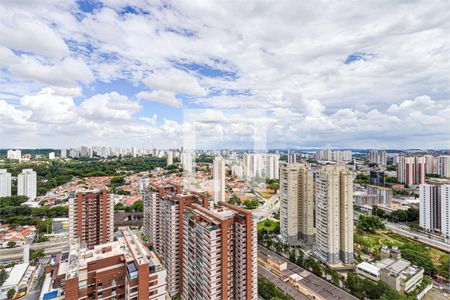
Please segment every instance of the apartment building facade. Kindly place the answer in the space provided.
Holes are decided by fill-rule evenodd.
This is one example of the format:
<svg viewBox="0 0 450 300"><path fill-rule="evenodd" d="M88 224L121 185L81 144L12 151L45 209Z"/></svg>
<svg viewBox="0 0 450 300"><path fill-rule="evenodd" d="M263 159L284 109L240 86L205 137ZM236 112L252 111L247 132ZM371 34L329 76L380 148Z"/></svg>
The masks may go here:
<svg viewBox="0 0 450 300"><path fill-rule="evenodd" d="M398 156L397 178L398 182L400 182L410 186L424 184L425 180L427 167L426 166L426 157L418 156Z"/></svg>
<svg viewBox="0 0 450 300"><path fill-rule="evenodd" d="M329 264L350 263L353 261L353 176L351 172L346 170L344 166L340 165L328 165L320 167L316 180L315 191L316 229L316 253L318 257Z"/></svg>
<svg viewBox="0 0 450 300"><path fill-rule="evenodd" d="M312 169L307 164L297 163L285 163L280 166L280 233L283 240L290 245L296 245L298 244L309 245L313 244L315 231L314 226L314 181Z"/></svg>
<svg viewBox="0 0 450 300"><path fill-rule="evenodd" d="M19 175L18 173L17 186L17 195L20 195L25 196L29 198L29 200L35 200L37 196L37 173L31 169L23 169L21 173Z"/></svg>
<svg viewBox="0 0 450 300"><path fill-rule="evenodd" d="M0 197L7 197L11 196L11 173L8 173L6 169L0 169Z"/></svg>
<svg viewBox="0 0 450 300"><path fill-rule="evenodd" d="M216 203L218 209L211 209L207 195L193 192L183 193L179 188L153 194L159 203L159 213L150 209L143 217L149 219L144 221L149 227L158 228L157 232L147 234L156 237L151 242L167 268L167 289L170 296L181 295L183 299L256 299L257 275L256 247L257 243L256 224L250 212L224 203L220 201Z"/></svg>
<svg viewBox="0 0 450 300"><path fill-rule="evenodd" d="M43 293L51 295L56 299L76 300L81 299L125 299L136 300L140 299L165 300L167 295L166 286L166 270L156 253L149 250L137 236L129 229L125 229L116 233L116 241L96 246L91 250L76 241L71 242L69 251L56 256L45 270L47 275L51 279L51 283Z"/></svg>
<svg viewBox="0 0 450 300"><path fill-rule="evenodd" d="M76 192L76 197L69 199L69 240L77 240L81 243L86 243L88 248L92 248L97 245L107 243L112 241L114 237L114 206L113 199L108 196L107 190L80 190Z"/></svg>
<svg viewBox="0 0 450 300"><path fill-rule="evenodd" d="M182 274L183 278L182 293L183 299L211 300L216 299L257 299L257 255L256 222L249 211L219 201L217 210L212 211L197 204L187 207L183 216L183 253Z"/></svg>
<svg viewBox="0 0 450 300"><path fill-rule="evenodd" d="M446 238L450 238L450 185L440 185L422 184L419 188L419 226L430 231L438 231Z"/></svg>
<svg viewBox="0 0 450 300"><path fill-rule="evenodd" d="M213 184L214 202L223 201L225 201L225 174L226 176L225 169L225 159L221 156L219 155L214 158L213 167Z"/></svg>

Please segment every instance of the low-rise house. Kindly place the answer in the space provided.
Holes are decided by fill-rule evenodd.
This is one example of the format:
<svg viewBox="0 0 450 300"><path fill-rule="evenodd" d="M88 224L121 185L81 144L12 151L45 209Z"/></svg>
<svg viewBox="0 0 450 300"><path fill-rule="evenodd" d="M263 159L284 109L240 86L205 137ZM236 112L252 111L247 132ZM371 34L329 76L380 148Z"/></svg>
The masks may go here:
<svg viewBox="0 0 450 300"><path fill-rule="evenodd" d="M0 226L0 248L8 248L12 242L14 246L22 246L31 242L35 238L36 234L36 227L27 225L23 226L19 226L12 228L7 224L3 224L5 225Z"/></svg>

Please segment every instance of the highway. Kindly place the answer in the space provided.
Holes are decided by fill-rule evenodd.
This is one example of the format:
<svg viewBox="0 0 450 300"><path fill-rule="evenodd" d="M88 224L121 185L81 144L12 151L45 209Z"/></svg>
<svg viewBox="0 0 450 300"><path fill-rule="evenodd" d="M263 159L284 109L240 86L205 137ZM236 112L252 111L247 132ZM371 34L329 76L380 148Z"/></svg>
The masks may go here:
<svg viewBox="0 0 450 300"><path fill-rule="evenodd" d="M60 241L56 242L35 243L30 246L30 249L44 249L46 255L50 255L57 254L64 250L68 248L69 244L68 241ZM22 246L20 247L1 249L0 254L1 261L10 260L20 259L23 255L23 251L24 247Z"/></svg>
<svg viewBox="0 0 450 300"><path fill-rule="evenodd" d="M404 226L396 223L385 222L385 226L394 232L403 235L416 239L423 243L442 250L448 252L450 252L450 245L443 242L432 239L422 234L415 232L411 230L402 228Z"/></svg>

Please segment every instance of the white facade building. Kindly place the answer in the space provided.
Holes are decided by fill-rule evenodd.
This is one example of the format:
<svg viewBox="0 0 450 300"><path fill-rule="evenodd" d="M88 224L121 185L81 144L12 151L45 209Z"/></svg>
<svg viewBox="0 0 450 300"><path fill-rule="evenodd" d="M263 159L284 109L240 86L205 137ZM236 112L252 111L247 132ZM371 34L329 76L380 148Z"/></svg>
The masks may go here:
<svg viewBox="0 0 450 300"><path fill-rule="evenodd" d="M18 176L17 188L18 190L17 194L20 195L26 196L31 200L35 200L37 195L37 176L36 172L31 169L23 169L22 172Z"/></svg>
<svg viewBox="0 0 450 300"><path fill-rule="evenodd" d="M48 155L49 160L54 160L56 156L55 153L56 152L50 152Z"/></svg>
<svg viewBox="0 0 450 300"><path fill-rule="evenodd" d="M174 153L172 151L168 151L167 154L167 166L172 165L173 163L174 157Z"/></svg>
<svg viewBox="0 0 450 300"><path fill-rule="evenodd" d="M13 150L11 149L7 151L7 159L16 160L21 160L21 150L17 149L18 150Z"/></svg>
<svg viewBox="0 0 450 300"><path fill-rule="evenodd" d="M219 155L214 158L213 167L213 179L214 199L215 204L219 201L225 201L225 161L223 157Z"/></svg>
<svg viewBox="0 0 450 300"><path fill-rule="evenodd" d="M441 232L444 237L449 238L450 238L450 185L444 185L442 186L441 187Z"/></svg>
<svg viewBox="0 0 450 300"><path fill-rule="evenodd" d="M4 169L0 169L0 197L7 197L11 196L11 174L6 171L8 170Z"/></svg>
<svg viewBox="0 0 450 300"><path fill-rule="evenodd" d="M419 223L420 227L430 231L439 231L445 238L450 238L450 185L440 185L421 184L419 191Z"/></svg>

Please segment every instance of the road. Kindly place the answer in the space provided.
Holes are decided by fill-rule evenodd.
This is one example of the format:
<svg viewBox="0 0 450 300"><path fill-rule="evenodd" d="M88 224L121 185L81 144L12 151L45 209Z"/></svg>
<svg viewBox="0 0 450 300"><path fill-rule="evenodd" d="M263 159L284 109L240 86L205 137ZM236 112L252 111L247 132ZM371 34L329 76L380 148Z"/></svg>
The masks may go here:
<svg viewBox="0 0 450 300"><path fill-rule="evenodd" d="M416 239L423 243L442 250L448 252L450 252L450 245L443 242L432 239L422 234L409 230L402 228L403 225L387 222L385 222L385 226L394 232L403 235Z"/></svg>
<svg viewBox="0 0 450 300"><path fill-rule="evenodd" d="M261 206L253 210L252 209L252 214L256 216L259 220L269 217L271 217L273 213L277 211L279 208L279 193L276 193L268 200Z"/></svg>
<svg viewBox="0 0 450 300"><path fill-rule="evenodd" d="M296 273L303 277L301 283L309 289L314 291L326 299L341 300L359 300L355 297L336 286L333 285L325 280L298 266L292 263L283 257L268 249L258 244L258 257L263 260L266 260L268 256L277 258L277 259L285 261L287 264L287 268L286 273L291 274ZM268 275L262 271L260 274L260 267L258 267L258 272L261 276ZM274 284L278 285L279 281L275 280ZM271 278L266 278L272 281ZM295 299L303 299L301 298L294 298Z"/></svg>
<svg viewBox="0 0 450 300"><path fill-rule="evenodd" d="M63 250L68 248L69 244L68 241L60 241L56 242L35 243L30 246L30 249L44 249L46 255L50 255L59 253ZM0 257L2 261L7 260L20 259L23 255L23 251L24 247L7 248L0 250Z"/></svg>

